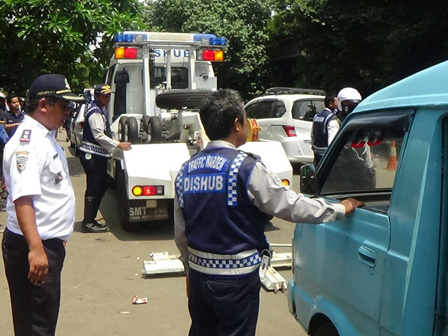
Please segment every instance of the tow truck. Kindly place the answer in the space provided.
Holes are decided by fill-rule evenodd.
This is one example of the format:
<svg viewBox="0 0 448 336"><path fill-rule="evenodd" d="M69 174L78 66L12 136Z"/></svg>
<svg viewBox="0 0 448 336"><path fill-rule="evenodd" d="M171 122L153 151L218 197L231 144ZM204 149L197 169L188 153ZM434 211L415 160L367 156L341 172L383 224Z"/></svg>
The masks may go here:
<svg viewBox="0 0 448 336"><path fill-rule="evenodd" d="M133 144L131 152L117 149L108 164L108 171L111 181L111 185L117 188L118 208L122 227L128 231L136 230L142 223L172 220L175 178L182 164L198 151L204 148L209 141L201 122L198 111L200 101L208 94L217 89L217 79L213 71L212 62L223 62L227 39L211 34L198 34L128 31L115 35L114 54L102 80L111 86L112 92L108 113L113 137L120 141L128 141ZM289 186L292 176L292 168L280 143L249 142L241 149L260 155L265 165L274 172ZM250 132L248 140L257 140L259 128L256 120L249 120Z"/></svg>

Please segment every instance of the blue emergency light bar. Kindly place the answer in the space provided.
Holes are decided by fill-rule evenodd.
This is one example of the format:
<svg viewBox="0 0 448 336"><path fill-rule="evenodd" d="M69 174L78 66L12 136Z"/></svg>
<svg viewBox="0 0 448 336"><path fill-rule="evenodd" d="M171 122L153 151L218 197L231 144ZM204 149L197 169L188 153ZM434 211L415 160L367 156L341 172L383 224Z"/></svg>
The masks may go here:
<svg viewBox="0 0 448 336"><path fill-rule="evenodd" d="M123 42L130 43L135 42L139 43L150 40L167 41L195 42L201 42L206 45L225 46L227 43L227 39L223 37L217 37L213 34L197 34L175 33L151 32L124 32L115 34L115 42Z"/></svg>

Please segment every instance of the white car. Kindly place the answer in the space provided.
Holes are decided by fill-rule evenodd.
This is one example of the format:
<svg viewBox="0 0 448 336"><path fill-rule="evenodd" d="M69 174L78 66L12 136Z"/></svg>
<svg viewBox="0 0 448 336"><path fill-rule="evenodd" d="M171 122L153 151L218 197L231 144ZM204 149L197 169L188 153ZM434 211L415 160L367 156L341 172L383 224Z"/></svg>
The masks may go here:
<svg viewBox="0 0 448 336"><path fill-rule="evenodd" d="M324 108L325 93L321 90L302 89L292 88L277 87L266 90L265 96L259 97L252 100L245 105L247 118L256 118L261 129L259 136L260 141L280 141L291 163L313 163L314 155L311 146L311 128L314 115L322 111Z"/></svg>
<svg viewBox="0 0 448 336"><path fill-rule="evenodd" d="M81 145L82 141L84 121L84 117L85 111L87 104L81 104L77 109L73 116L73 117L70 124L70 146L75 149L75 153L77 153L77 151Z"/></svg>

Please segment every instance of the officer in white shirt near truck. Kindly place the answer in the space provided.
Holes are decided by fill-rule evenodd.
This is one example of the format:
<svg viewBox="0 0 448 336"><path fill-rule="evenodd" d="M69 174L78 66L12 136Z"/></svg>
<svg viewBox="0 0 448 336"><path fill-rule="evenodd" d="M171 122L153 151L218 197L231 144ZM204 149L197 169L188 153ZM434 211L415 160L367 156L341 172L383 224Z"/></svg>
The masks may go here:
<svg viewBox="0 0 448 336"><path fill-rule="evenodd" d="M9 286L15 335L54 335L59 311L60 295L60 276L65 256L65 243L72 233L75 215L75 196L69 176L67 161L63 150L56 142L55 133L63 124L69 113L69 101L80 101L84 99L73 94L64 76L49 74L38 77L33 83L30 89L27 103L29 113L5 147L3 163L6 186L9 192L6 210L8 214L5 231L3 235L2 248L5 271Z"/></svg>

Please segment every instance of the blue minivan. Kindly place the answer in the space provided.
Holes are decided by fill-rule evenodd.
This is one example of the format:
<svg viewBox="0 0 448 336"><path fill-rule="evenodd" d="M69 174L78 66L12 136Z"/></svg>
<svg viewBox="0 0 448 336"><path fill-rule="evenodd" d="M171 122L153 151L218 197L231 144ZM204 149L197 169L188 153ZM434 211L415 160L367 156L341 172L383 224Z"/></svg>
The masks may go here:
<svg viewBox="0 0 448 336"><path fill-rule="evenodd" d="M288 300L289 310L311 336L388 335L448 335L448 274L447 269L448 249L448 62L444 62L398 82L368 97L346 119L333 143L327 151L316 172L311 164L301 168L301 188L303 193L324 197L330 202L337 202L349 196L364 201L365 206L344 219L335 222L317 225L296 224L293 241L293 278L288 285Z"/></svg>

